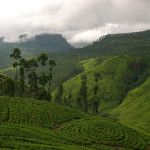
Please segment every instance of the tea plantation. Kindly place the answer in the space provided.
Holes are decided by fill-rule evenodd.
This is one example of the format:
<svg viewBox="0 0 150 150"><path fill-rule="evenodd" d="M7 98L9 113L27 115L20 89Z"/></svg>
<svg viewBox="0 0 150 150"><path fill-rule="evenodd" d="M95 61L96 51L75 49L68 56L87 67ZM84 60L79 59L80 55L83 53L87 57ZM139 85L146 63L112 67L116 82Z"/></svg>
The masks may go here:
<svg viewBox="0 0 150 150"><path fill-rule="evenodd" d="M61 106L60 105L44 101L29 99L20 98L0 97L0 149L12 149L25 150L23 149L32 150L49 150L53 149L58 150L91 150L97 149L101 150L130 149L140 150L149 149L150 137L139 132L124 126L116 122L100 117L94 117L86 115L73 108L69 108Z"/></svg>

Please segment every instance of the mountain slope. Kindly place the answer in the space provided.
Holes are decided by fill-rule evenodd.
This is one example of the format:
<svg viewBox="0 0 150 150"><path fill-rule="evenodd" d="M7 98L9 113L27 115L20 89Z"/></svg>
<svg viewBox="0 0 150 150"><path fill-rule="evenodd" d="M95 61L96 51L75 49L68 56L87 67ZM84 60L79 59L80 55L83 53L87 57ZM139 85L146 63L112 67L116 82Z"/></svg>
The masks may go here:
<svg viewBox="0 0 150 150"><path fill-rule="evenodd" d="M79 62L83 64L85 70L83 74L87 75L88 96L89 105L92 105L92 102L94 98L94 93L93 89L95 84L94 77L94 73L99 72L102 78L98 80L98 83L99 89L97 94L96 99L98 99L100 103L99 110L101 112L106 113L121 103L125 97L128 91L129 91L134 87L136 86L136 82L138 78L139 73L141 73L143 69L142 67L137 70L136 69L137 64L140 64L141 62L142 61L137 58L133 57L125 55L126 56L117 56L104 60L104 62L100 63L98 62L99 58L95 59L88 59L90 60ZM71 92L73 99L73 103L75 106L75 101L81 85L81 74L79 74L79 75L64 83L64 96L66 96L67 97Z"/></svg>
<svg viewBox="0 0 150 150"><path fill-rule="evenodd" d="M35 51L39 53L40 52L47 52L45 53L56 52L63 51L73 48L62 36L61 34L39 34L41 35L36 35L34 39L28 40L24 42L19 43L15 43L19 46L17 47L22 47L35 50Z"/></svg>
<svg viewBox="0 0 150 150"><path fill-rule="evenodd" d="M137 127L141 129L146 131L146 132L150 134L150 77L148 77L142 85L129 92L127 96L124 100L123 103L116 108L112 110L111 115L117 118L120 122L130 126Z"/></svg>
<svg viewBox="0 0 150 150"><path fill-rule="evenodd" d="M107 35L101 38L97 41L90 45L83 48L54 53L52 53L48 54L49 58L53 58L56 62L57 65L54 69L54 74L52 84L52 89L54 90L57 86L59 83L60 79L64 79L64 82L70 79L80 73L83 72L83 68L80 64L79 61L87 60L87 59L99 57L103 57L102 61L108 57L118 56L124 54L141 57L148 60L150 59L150 30L145 31L133 33L119 34ZM7 67L10 63L11 62L8 62L9 56L7 56L8 59L2 58L5 61L1 61L0 64L3 63L3 66ZM33 55L32 51L27 51L27 49L22 49L23 47L21 49L25 56L25 54L29 54L28 57L34 56ZM4 74L11 75L10 71L4 70L6 71L2 71ZM45 70L45 71L48 70L48 65ZM8 53L10 53L13 51L11 50L12 51ZM33 50L36 51L36 49ZM42 50L44 49L39 49Z"/></svg>

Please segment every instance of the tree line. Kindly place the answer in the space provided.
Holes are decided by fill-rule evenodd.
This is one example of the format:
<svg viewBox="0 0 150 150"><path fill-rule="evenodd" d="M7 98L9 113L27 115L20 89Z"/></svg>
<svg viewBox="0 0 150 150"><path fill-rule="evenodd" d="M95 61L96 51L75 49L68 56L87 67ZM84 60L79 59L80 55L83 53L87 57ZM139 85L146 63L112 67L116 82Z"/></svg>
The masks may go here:
<svg viewBox="0 0 150 150"><path fill-rule="evenodd" d="M10 57L13 61L12 65L15 70L15 75L14 80L10 77L3 77L3 79L1 82L3 81L2 86L3 84L3 95L18 97L29 97L42 100L46 100L50 101L52 100L51 91L51 85L53 74L53 68L55 67L56 63L53 59L48 59L48 58L47 54L43 53L40 54L37 59L33 58L27 59L22 58L21 55L21 51L17 48L16 47L10 55ZM47 60L49 64L49 71L47 75L44 70L44 65L45 67ZM39 76L37 75L36 70L41 64L41 72ZM46 86L48 83L48 88L46 88Z"/></svg>
<svg viewBox="0 0 150 150"><path fill-rule="evenodd" d="M17 48L15 48L10 56L11 59L13 60L12 65L14 69L15 67L15 76L13 80L11 77L7 77L3 75L0 75L0 95L4 95L18 97L27 97L42 100L52 101L51 86L52 81L53 77L53 70L56 64L56 62L52 59L48 59L48 58L47 54L43 53L42 53L35 59L36 58L25 59L21 57L21 51ZM82 74L81 79L81 86L78 92L76 99L76 107L82 111L87 112L89 108L88 104L87 81L87 76L84 74ZM72 107L72 98L71 91L68 96L63 97L63 81L61 80L59 84L55 93L54 102L58 103L59 104L67 106ZM94 98L92 102L93 114L97 114L98 112L99 102L96 97L98 89L98 85L97 83L99 78L101 78L100 74L95 72L94 76L95 84L93 88L94 94ZM45 72L44 67L46 64L48 60L49 68L49 70L47 74ZM37 73L37 68L41 66L41 72L39 76Z"/></svg>

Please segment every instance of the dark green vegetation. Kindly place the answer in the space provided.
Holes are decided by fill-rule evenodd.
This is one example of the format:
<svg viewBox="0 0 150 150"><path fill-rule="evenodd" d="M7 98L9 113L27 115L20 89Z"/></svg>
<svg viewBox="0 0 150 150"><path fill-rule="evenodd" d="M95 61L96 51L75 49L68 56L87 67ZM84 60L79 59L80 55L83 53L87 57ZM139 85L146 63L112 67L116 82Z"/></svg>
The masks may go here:
<svg viewBox="0 0 150 150"><path fill-rule="evenodd" d="M138 132L130 129L115 122L99 117L96 118L82 119L78 121L74 121L70 123L68 123L64 126L59 129L57 133L58 133L67 140L68 140L71 142L79 143L84 144L93 144L93 149L96 148L94 144L103 144L108 145L115 146L119 148L124 147L124 148L139 149L137 150L144 149L145 147L145 141L149 142L149 137L147 136L145 136Z"/></svg>
<svg viewBox="0 0 150 150"><path fill-rule="evenodd" d="M37 64L32 66L28 73L23 74L22 66L18 67L21 73L18 77L18 81L15 81L9 77L0 75L0 95L16 96L16 86L15 82L26 83L24 87L30 87L28 97L33 97L44 101L19 98L15 98L1 97L0 101L2 104L1 111L2 120L1 129L3 134L2 143L4 148L27 149L130 149L139 150L141 149L150 150L150 99L149 95L150 87L150 30L142 32L125 34L108 35L103 37L91 45L84 48L71 50L63 52L48 54L48 57L43 53L39 56L29 59L31 64ZM0 71L9 75L13 72L16 77L15 69L9 69ZM45 101L43 94L46 90L52 101ZM37 75L38 84L33 84L34 78L30 78L27 74L33 75ZM56 68L54 61L47 61L49 57L56 61ZM35 97L34 93L38 93L39 97ZM40 92L35 88L40 86ZM48 77L47 84L44 80ZM52 98L50 94L53 89ZM40 62L35 63L36 59ZM55 102L60 104L62 105L55 104Z"/></svg>
<svg viewBox="0 0 150 150"><path fill-rule="evenodd" d="M39 55L37 60L33 58L27 59L22 58L20 50L18 48L14 48L13 52L10 54L10 58L14 59L12 64L13 68L15 68L16 72L15 75L14 80L11 78L7 76L0 74L1 88L0 86L1 93L0 91L0 96L6 96L27 97L31 98L30 97L37 99L43 100L52 101L51 90L51 84L53 76L53 68L54 68L56 64L54 60L52 59L51 59L48 61L48 57L47 54L43 53L42 53ZM46 65L46 61L47 61L49 62L49 70L48 74L45 74L44 67ZM41 74L38 76L36 72L37 67L39 67L38 62L41 64ZM45 86L48 85L48 89L45 89ZM18 72L19 69L19 74Z"/></svg>
<svg viewBox="0 0 150 150"><path fill-rule="evenodd" d="M150 134L150 91L150 77L148 77L142 85L130 91L124 100L123 103L113 110L111 114L118 119L121 123L134 127L138 127L138 129L141 129L145 131L145 132Z"/></svg>
<svg viewBox="0 0 150 150"><path fill-rule="evenodd" d="M102 63L98 65L98 59L100 58L94 59L88 59L90 60L79 62L83 64L85 71L81 74L85 74L87 76L87 80L88 94L89 105L92 105L92 102L95 97L94 92L94 86L95 84L94 75L96 72L100 74L100 78L97 83L98 87L96 96L96 100L97 98L101 104L100 103L99 111L106 112L110 109L114 108L115 107L121 103L125 97L128 91L129 91L137 85L140 81L138 80L138 76L142 74L143 69L142 67L137 69L136 67L139 63L140 64L142 65L142 61L137 58L130 56L125 55L123 56L117 56L107 59ZM81 77L80 73L79 75L66 82L64 85L64 95L68 95L71 90L71 92L74 99L74 101L77 96L78 90L80 88L81 82Z"/></svg>
<svg viewBox="0 0 150 150"><path fill-rule="evenodd" d="M145 31L133 33L119 34L106 35L95 42L91 45L83 48L56 53L52 53L48 54L49 57L54 59L56 61L57 65L54 70L54 76L52 84L52 89L55 89L59 83L60 78L63 78L63 81L66 81L71 78L82 72L83 72L84 69L81 64L78 63L79 61L86 60L86 59L100 57L99 63L100 63L105 59L114 56L122 55L125 54L135 56L143 56L147 58L148 57L149 59L150 47L150 30ZM7 69L2 71L4 73L8 75L12 75L12 71L9 70L11 69ZM30 53L27 57L30 57L34 55ZM24 53L24 49L20 48L21 51ZM13 48L11 48L9 52L10 53L11 53ZM41 51L44 52L44 50L40 49ZM29 52L33 50L31 48ZM44 69L47 70L49 69Z"/></svg>
<svg viewBox="0 0 150 150"><path fill-rule="evenodd" d="M149 137L136 131L132 130L117 123L113 121L99 117L93 118L86 116L82 113L74 109L68 108L55 104L50 103L48 102L29 99L14 98L4 97L0 97L0 119L1 123L0 128L1 133L0 144L0 148L15 149L55 149L59 150L72 149L98 149L102 150L127 149L127 148L134 149L145 149L149 141ZM79 118L84 118L82 119L79 120ZM77 118L78 120L73 120Z"/></svg>

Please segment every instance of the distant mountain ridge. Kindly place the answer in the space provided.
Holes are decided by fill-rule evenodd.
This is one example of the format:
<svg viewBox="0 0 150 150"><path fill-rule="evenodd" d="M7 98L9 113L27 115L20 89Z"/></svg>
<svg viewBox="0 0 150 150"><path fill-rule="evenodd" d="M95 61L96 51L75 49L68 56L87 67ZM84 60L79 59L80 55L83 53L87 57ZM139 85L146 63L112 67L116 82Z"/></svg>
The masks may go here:
<svg viewBox="0 0 150 150"><path fill-rule="evenodd" d="M61 34L53 34L43 33L45 34L36 35L34 39L27 40L27 41L16 44L20 47L33 48L35 48L40 51L43 50L41 51L48 52L56 52L68 50L68 49L73 48L66 40Z"/></svg>
<svg viewBox="0 0 150 150"><path fill-rule="evenodd" d="M73 48L66 40L61 34L46 34L48 33L44 34L36 35L35 38L29 39L25 41L23 39L21 42L17 42L11 43L5 42L3 41L4 37L0 37L0 69L3 69L9 67L10 61L9 55L13 50L16 47L18 47L22 53L21 56L27 58L36 55L37 55L42 52L48 53L61 52L71 49L73 49Z"/></svg>

